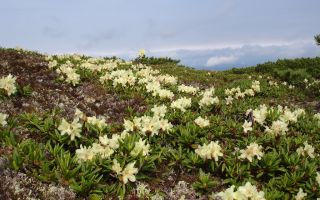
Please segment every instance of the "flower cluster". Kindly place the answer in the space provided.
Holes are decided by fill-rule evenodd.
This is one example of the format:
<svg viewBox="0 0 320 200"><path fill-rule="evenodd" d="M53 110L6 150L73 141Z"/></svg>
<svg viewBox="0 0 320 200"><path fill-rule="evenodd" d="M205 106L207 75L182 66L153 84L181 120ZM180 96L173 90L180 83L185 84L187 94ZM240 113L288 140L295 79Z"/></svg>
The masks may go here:
<svg viewBox="0 0 320 200"><path fill-rule="evenodd" d="M217 97L213 97L213 96L215 92L215 88L213 86L212 88L206 89L202 94L202 99L200 99L199 104L200 108L202 107L209 106L215 104L219 104L219 98Z"/></svg>
<svg viewBox="0 0 320 200"><path fill-rule="evenodd" d="M209 126L210 124L209 120L205 118L202 118L200 115L198 118L193 121L198 125L198 126L202 128L205 127Z"/></svg>
<svg viewBox="0 0 320 200"><path fill-rule="evenodd" d="M10 74L8 76L0 78L0 89L3 89L6 93L9 97L10 96L16 92L17 91L16 87L15 83L16 85L16 77L15 77Z"/></svg>
<svg viewBox="0 0 320 200"><path fill-rule="evenodd" d="M178 86L178 91L181 92L182 92L195 95L199 90L199 89L200 88L191 86L187 86L183 84Z"/></svg>
<svg viewBox="0 0 320 200"><path fill-rule="evenodd" d="M173 126L172 125L168 120L163 118L165 116L166 108L165 106L158 106L160 107L155 106L153 109L154 115L153 117L149 116L135 117L132 121L128 120L124 120L124 124L123 125L125 129L124 132L129 133L127 132L132 132L137 130L143 135L148 135L152 136L154 135L158 135L160 131L166 132L171 130Z"/></svg>
<svg viewBox="0 0 320 200"><path fill-rule="evenodd" d="M285 135L289 129L288 127L290 123L295 123L297 122L299 117L303 116L306 112L302 109L297 109L293 111L292 112L289 108L280 106L279 104L277 108L272 107L269 109L264 105L260 105L257 109L253 110L251 109L247 110L246 115L248 115L252 113L255 123L256 122L265 128L265 132L268 133L275 135ZM266 123L266 120L268 116L269 115L273 115L271 114L278 116L276 120L272 121L270 128Z"/></svg>
<svg viewBox="0 0 320 200"><path fill-rule="evenodd" d="M264 193L263 191L258 191L256 186L253 185L249 182L247 182L244 186L240 186L236 192L235 190L235 186L233 185L224 191L220 192L215 195L223 200L241 200L250 199L261 200L265 200Z"/></svg>
<svg viewBox="0 0 320 200"><path fill-rule="evenodd" d="M260 82L258 81L253 81L252 84L251 88L247 89L242 92L240 88L241 87L234 88L228 89L230 88L225 89L225 95L229 96L228 97L227 105L231 103L233 99L239 99L243 98L247 95L248 96L253 96L256 94L254 93L259 93L261 91L260 88Z"/></svg>
<svg viewBox="0 0 320 200"><path fill-rule="evenodd" d="M255 155L259 161L263 155L262 148L262 146L257 144L258 143L250 143L250 145L245 148L247 149L240 150L241 155L238 157L241 159L246 159L250 161L251 163L253 158Z"/></svg>
<svg viewBox="0 0 320 200"><path fill-rule="evenodd" d="M178 109L182 111L183 112L185 112L187 108L190 108L191 106L191 98L181 97L183 98L180 98L176 100L171 103L171 108Z"/></svg>
<svg viewBox="0 0 320 200"><path fill-rule="evenodd" d="M201 146L200 144L198 147L195 151L195 153L199 155L202 159L215 159L213 160L218 161L218 157L221 156L219 157L223 156L223 153L221 152L222 148L221 147L218 143L218 141L214 142L215 141L212 141L208 144L204 144Z"/></svg>
<svg viewBox="0 0 320 200"><path fill-rule="evenodd" d="M76 137L81 137L80 133L81 133L82 124L76 119L75 119L70 123L69 123L63 118L58 128L59 132L60 130L61 135L65 135L66 134L70 136L72 142L75 138Z"/></svg>
<svg viewBox="0 0 320 200"><path fill-rule="evenodd" d="M110 157L115 151L115 150L119 148L119 140L123 138L125 136L121 135L113 134L111 138L110 137L109 139L107 135L101 136L99 138L99 143L93 143L92 146L86 147L82 147L84 146L80 145L80 148L76 150L76 155L79 162L85 161L89 161L99 156L102 158L110 158Z"/></svg>
<svg viewBox="0 0 320 200"><path fill-rule="evenodd" d="M113 171L119 176L119 180L121 180L125 185L128 181L135 182L136 180L135 174L139 173L138 172L138 169L134 167L135 163L135 161L130 163L125 166L127 167L122 168L119 162L115 159L113 160L112 171Z"/></svg>
<svg viewBox="0 0 320 200"><path fill-rule="evenodd" d="M66 64L62 65L55 71L59 74L63 74L61 75L65 76L65 81L68 83L72 84L74 86L78 84L79 84L80 80L80 76L77 72L76 74L76 69L71 67L70 64Z"/></svg>
<svg viewBox="0 0 320 200"><path fill-rule="evenodd" d="M135 145L133 149L130 153L130 155L134 156L135 157L139 155L140 154L142 154L142 156L147 156L149 154L150 150L150 144L146 144L146 140L142 140L140 137L139 141L135 142Z"/></svg>
<svg viewBox="0 0 320 200"><path fill-rule="evenodd" d="M308 155L310 158L314 158L315 157L314 152L315 148L314 150L314 147L309 144L307 143L309 142L304 142L304 147L300 147L295 151L299 154L297 155L306 156Z"/></svg>
<svg viewBox="0 0 320 200"><path fill-rule="evenodd" d="M0 114L0 125L4 127L5 126L7 125L7 121L6 120L8 116L7 114L1 113Z"/></svg>

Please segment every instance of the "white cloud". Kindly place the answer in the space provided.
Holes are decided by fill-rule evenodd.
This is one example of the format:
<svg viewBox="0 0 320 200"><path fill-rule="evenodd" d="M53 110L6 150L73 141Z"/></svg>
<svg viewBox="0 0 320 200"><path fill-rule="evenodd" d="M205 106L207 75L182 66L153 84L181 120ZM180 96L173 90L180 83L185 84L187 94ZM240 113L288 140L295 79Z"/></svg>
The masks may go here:
<svg viewBox="0 0 320 200"><path fill-rule="evenodd" d="M223 64L229 64L235 62L237 59L237 57L233 56L212 56L214 57L210 57L207 61L206 66L211 67L211 66L215 66Z"/></svg>

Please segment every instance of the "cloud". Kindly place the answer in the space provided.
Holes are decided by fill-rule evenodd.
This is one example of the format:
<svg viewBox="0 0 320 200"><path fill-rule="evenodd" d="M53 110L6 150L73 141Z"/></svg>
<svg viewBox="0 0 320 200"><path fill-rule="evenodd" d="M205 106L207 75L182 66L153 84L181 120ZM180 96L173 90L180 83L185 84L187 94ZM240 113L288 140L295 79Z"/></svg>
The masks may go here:
<svg viewBox="0 0 320 200"><path fill-rule="evenodd" d="M233 56L215 56L211 57L207 60L206 65L206 66L210 67L224 64L229 64L235 62L237 59L237 57Z"/></svg>

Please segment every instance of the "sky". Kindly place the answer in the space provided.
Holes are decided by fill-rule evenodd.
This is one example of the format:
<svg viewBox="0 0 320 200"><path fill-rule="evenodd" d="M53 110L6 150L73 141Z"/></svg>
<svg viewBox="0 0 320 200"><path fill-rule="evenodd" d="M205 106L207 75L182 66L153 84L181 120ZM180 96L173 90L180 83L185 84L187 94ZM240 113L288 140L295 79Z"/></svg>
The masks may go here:
<svg viewBox="0 0 320 200"><path fill-rule="evenodd" d="M181 60L182 64L201 69L210 69L215 70L254 65L260 63L284 58L313 57L320 55L320 46L316 46L313 37L320 32L320 0L271 0L265 1L251 0L112 0L8 0L2 0L0 7L0 47L18 47L52 54L75 53L87 54L95 56L117 56L127 59L131 59L137 56L137 52L141 49L145 49L147 56L166 56Z"/></svg>

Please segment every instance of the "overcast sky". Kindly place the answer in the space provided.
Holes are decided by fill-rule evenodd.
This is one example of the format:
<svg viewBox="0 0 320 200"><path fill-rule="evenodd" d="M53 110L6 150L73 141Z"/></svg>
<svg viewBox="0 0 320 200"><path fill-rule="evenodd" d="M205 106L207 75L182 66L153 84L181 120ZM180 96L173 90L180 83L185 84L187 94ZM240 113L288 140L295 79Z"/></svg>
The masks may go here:
<svg viewBox="0 0 320 200"><path fill-rule="evenodd" d="M114 55L129 58L134 57L139 49L146 49L147 55L168 56L181 59L182 63L200 68L217 69L229 67L241 67L279 58L310 57L320 56L320 47L315 46L313 35L320 33L320 0L270 0L266 1L250 0L150 0L54 0L2 0L0 7L0 47L11 47L20 46L27 49L50 53L71 53L75 52L103 56L110 56Z"/></svg>

